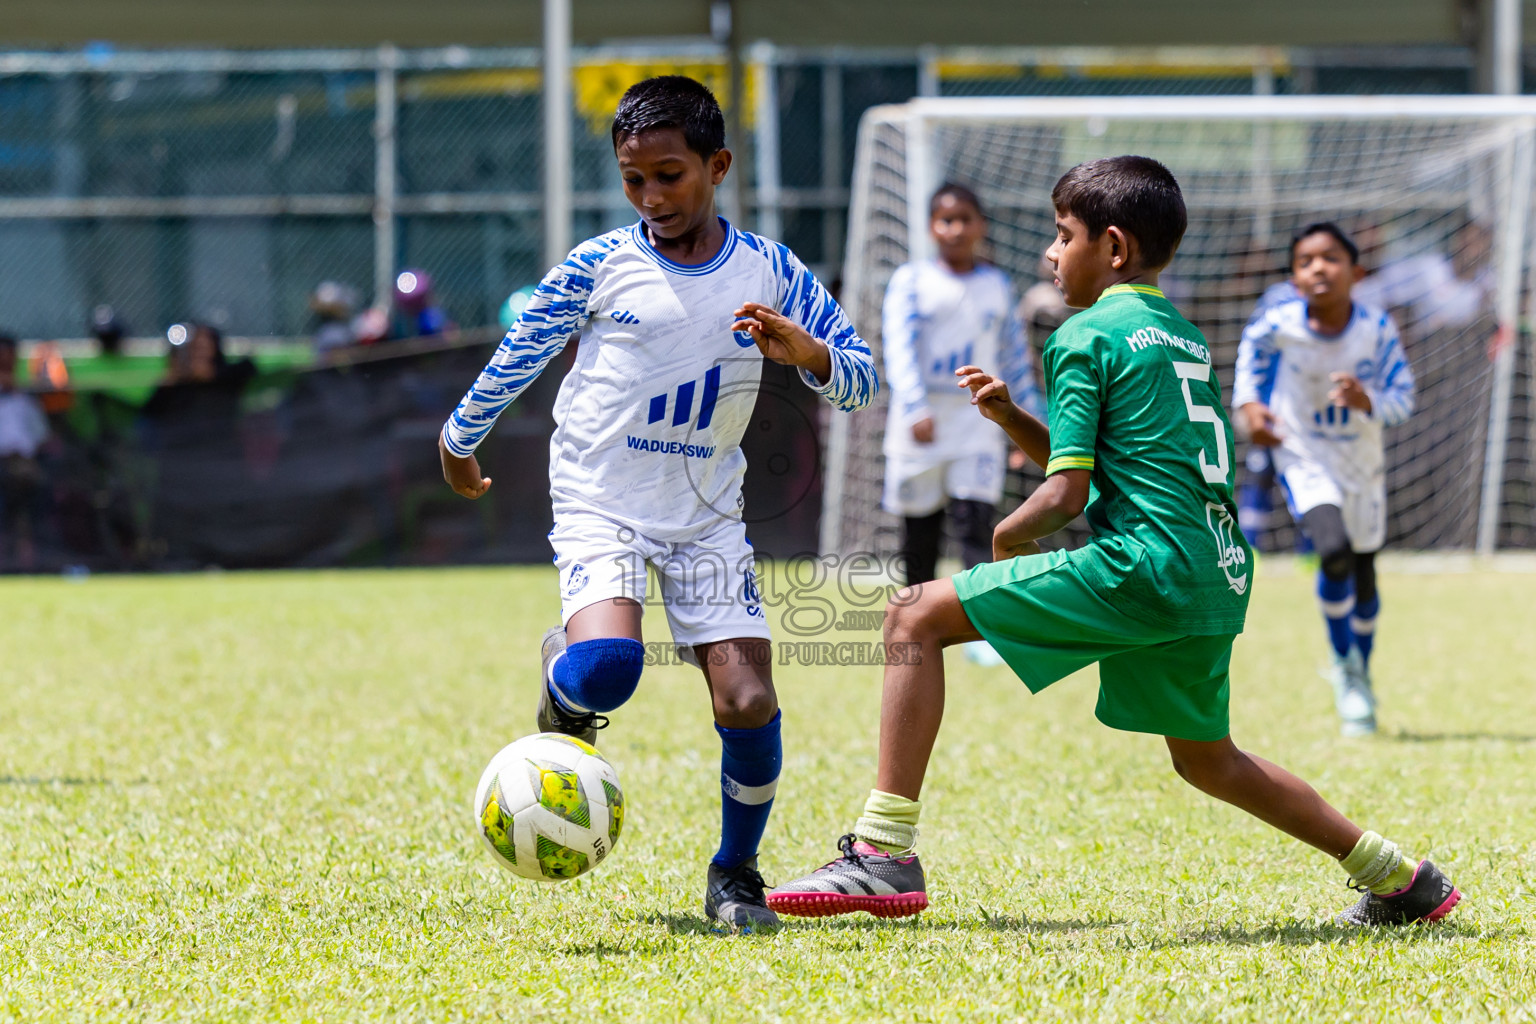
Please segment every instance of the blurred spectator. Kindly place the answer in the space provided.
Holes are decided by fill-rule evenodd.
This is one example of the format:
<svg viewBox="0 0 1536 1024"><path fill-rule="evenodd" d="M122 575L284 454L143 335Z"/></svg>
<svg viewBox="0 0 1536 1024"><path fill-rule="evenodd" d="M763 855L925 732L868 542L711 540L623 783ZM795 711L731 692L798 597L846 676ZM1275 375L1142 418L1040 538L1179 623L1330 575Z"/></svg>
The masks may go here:
<svg viewBox="0 0 1536 1024"><path fill-rule="evenodd" d="M231 363L223 352L223 336L217 328L203 323L173 325L166 333L170 345L165 376L142 410L151 419L184 418L195 419L205 427L226 424L232 426L238 411L238 398L256 371L254 363L246 357Z"/></svg>
<svg viewBox="0 0 1536 1024"><path fill-rule="evenodd" d="M318 323L313 342L316 353L322 354L353 345L357 341L352 322L358 299L356 289L334 281L324 281L318 285L309 302L310 309L316 314Z"/></svg>
<svg viewBox="0 0 1536 1024"><path fill-rule="evenodd" d="M74 404L74 394L70 387L69 372L60 348L55 341L42 341L35 344L28 360L28 369L31 388L51 420L59 420Z"/></svg>
<svg viewBox="0 0 1536 1024"><path fill-rule="evenodd" d="M100 355L108 358L121 356L122 342L126 333L126 328L117 315L113 307L107 304L99 304L93 311L91 323L91 332L99 344Z"/></svg>
<svg viewBox="0 0 1536 1024"><path fill-rule="evenodd" d="M396 277L394 296L397 315L394 336L402 338L442 335L454 328L442 309L433 303L433 281L427 271L407 268Z"/></svg>
<svg viewBox="0 0 1536 1024"><path fill-rule="evenodd" d="M351 322L351 329L355 343L361 345L368 345L388 339L390 333L390 318L388 309L380 306L372 306L359 313Z"/></svg>
<svg viewBox="0 0 1536 1024"><path fill-rule="evenodd" d="M41 474L37 459L38 452L49 435L48 421L41 405L33 396L19 390L15 384L18 356L16 339L0 335L0 560L6 559L6 547L11 548L9 563L0 561L0 565L29 572L35 565L34 527L41 488Z"/></svg>
<svg viewBox="0 0 1536 1024"><path fill-rule="evenodd" d="M144 436L158 456L150 527L169 564L183 566L206 565L213 561L208 553L209 539L224 527L217 510L224 510L231 494L239 493L245 474L240 433L242 393L256 371L251 359L229 360L224 353L222 334L209 324L175 324L166 332L170 347L165 378L142 409Z"/></svg>
<svg viewBox="0 0 1536 1024"><path fill-rule="evenodd" d="M1390 309L1407 309L1410 313L1408 320L1424 333L1443 328L1459 329L1467 326L1489 311L1495 284L1495 272L1491 258L1492 238L1490 230L1477 220L1468 220L1456 233L1450 254L1428 251L1386 262L1378 271L1361 281L1354 289L1354 296L1361 301Z"/></svg>

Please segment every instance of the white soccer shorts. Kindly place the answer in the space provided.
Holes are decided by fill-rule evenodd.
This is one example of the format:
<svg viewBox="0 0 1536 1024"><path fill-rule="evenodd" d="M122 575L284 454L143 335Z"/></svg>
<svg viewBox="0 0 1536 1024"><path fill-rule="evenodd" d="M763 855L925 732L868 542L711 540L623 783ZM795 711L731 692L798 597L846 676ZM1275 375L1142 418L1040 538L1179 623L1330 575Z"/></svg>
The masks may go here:
<svg viewBox="0 0 1536 1024"><path fill-rule="evenodd" d="M1385 482L1380 478L1362 487L1347 489L1325 468L1313 462L1287 460L1278 473L1292 515L1299 524L1303 516L1313 508L1331 504L1340 508L1351 548L1358 553L1377 552L1384 544L1386 536L1386 505Z"/></svg>
<svg viewBox="0 0 1536 1024"><path fill-rule="evenodd" d="M980 501L995 505L1002 500L1007 456L988 451L935 463L930 459L895 455L887 458L882 504L885 510L896 515L918 517L930 515L942 509L950 498Z"/></svg>
<svg viewBox="0 0 1536 1024"><path fill-rule="evenodd" d="M671 543L651 539L594 511L560 512L549 536L558 568L563 625L579 610L604 600L628 598L653 606L658 600L664 608L674 642L691 661L691 646L736 638L771 638L754 571L754 554L741 521L722 519L690 541ZM655 571L659 586L648 594L648 566Z"/></svg>

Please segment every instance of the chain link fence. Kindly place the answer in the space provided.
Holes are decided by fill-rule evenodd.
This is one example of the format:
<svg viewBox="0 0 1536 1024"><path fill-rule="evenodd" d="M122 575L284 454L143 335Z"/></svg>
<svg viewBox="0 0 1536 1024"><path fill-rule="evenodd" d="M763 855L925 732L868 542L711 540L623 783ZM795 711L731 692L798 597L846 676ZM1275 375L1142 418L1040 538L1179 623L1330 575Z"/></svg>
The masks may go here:
<svg viewBox="0 0 1536 1024"><path fill-rule="evenodd" d="M110 303L131 334L130 351L158 357L168 325L194 319L213 324L250 351L309 339L319 325L313 299L321 281L342 284L358 309L388 306L396 275L407 268L429 272L437 306L461 329L467 367L488 354L502 302L543 273L541 57L536 49L384 49L341 51L0 54L0 331L31 340L64 339L66 355L85 353L92 309ZM834 288L841 277L857 125L866 108L922 95L1056 95L1466 91L1473 85L1472 61L1460 51L1100 50L798 50L759 45L744 53L734 147L736 184L722 192L722 206L746 226L783 240ZM713 44L668 44L576 51L572 71L573 241L634 220L615 171L608 133L612 110L625 87L652 74L681 73L704 79L728 105L732 66ZM819 482L798 528L780 547L812 549ZM1529 454L1536 443L1520 390L1512 446ZM361 541L327 548L356 561L388 547ZM470 546L443 558L520 557L519 552ZM1531 543L1532 527L1520 521L1507 527L1515 543ZM270 415L269 407L246 403L249 416ZM74 462L61 456L52 463L61 474ZM293 547L278 561L305 561ZM82 394L99 386L76 375ZM1510 491L1530 485L1516 473Z"/></svg>
<svg viewBox="0 0 1536 1024"><path fill-rule="evenodd" d="M541 74L537 49L376 51L0 55L0 328L30 338L80 338L94 305L110 302L140 335L156 335L171 322L197 317L243 337L302 337L314 327L309 298L320 280L335 280L378 302L396 270L427 268L449 317L463 325L489 324L505 295L541 274ZM918 95L1049 95L1466 91L1473 77L1468 56L1440 51L1297 53L1266 49L1166 51L1151 56L1099 50L803 51L759 46L747 55L737 153L746 223L781 238L830 279L841 265L855 129L865 108ZM728 100L730 64L717 47L578 51L573 70L575 239L631 220L613 169L606 128L622 89L650 74L674 72L700 76Z"/></svg>

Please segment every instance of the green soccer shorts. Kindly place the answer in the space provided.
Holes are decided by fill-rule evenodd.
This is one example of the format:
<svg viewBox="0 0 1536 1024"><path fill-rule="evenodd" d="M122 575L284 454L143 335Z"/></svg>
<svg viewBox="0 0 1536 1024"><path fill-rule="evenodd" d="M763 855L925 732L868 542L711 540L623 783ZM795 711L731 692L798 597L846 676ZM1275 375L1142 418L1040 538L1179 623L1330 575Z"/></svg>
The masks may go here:
<svg viewBox="0 0 1536 1024"><path fill-rule="evenodd" d="M1132 618L1109 604L1080 574L1064 550L977 565L952 577L956 592L969 619L1034 694L1053 683L1093 663L1099 663L1100 686L1096 717L1108 727L1196 741L1216 741L1229 734L1229 667L1234 634L1186 636Z"/></svg>

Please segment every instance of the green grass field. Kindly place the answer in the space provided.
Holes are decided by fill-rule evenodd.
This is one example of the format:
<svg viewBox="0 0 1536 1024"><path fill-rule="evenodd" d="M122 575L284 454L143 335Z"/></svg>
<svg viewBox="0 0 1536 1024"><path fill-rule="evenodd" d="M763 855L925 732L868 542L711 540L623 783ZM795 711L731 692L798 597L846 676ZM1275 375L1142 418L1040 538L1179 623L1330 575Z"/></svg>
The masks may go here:
<svg viewBox="0 0 1536 1024"><path fill-rule="evenodd" d="M1156 738L1114 733L1094 722L1092 677L1074 678L1033 699L1007 672L951 659L948 713L925 798L923 846L934 907L917 920L792 922L776 936L716 936L701 913L702 874L716 838L718 750L700 676L686 667L655 668L600 742L624 779L629 813L617 852L593 875L559 887L523 883L497 870L471 830L471 790L490 754L532 727L539 637L558 609L551 569L0 581L0 1016L20 1020L982 1021L1066 1019L1316 1021L1536 1019L1536 698L1536 574L1388 572L1377 667L1384 733L1369 742L1336 737L1309 578L1276 561L1266 566L1234 664L1234 733L1239 742L1296 770L1357 819L1436 859L1469 898L1440 928L1356 935L1328 922L1353 897L1335 864L1181 784ZM772 882L829 860L873 779L878 670L779 668L787 748L785 770L761 865ZM650 639L666 637L659 610L647 618Z"/></svg>

